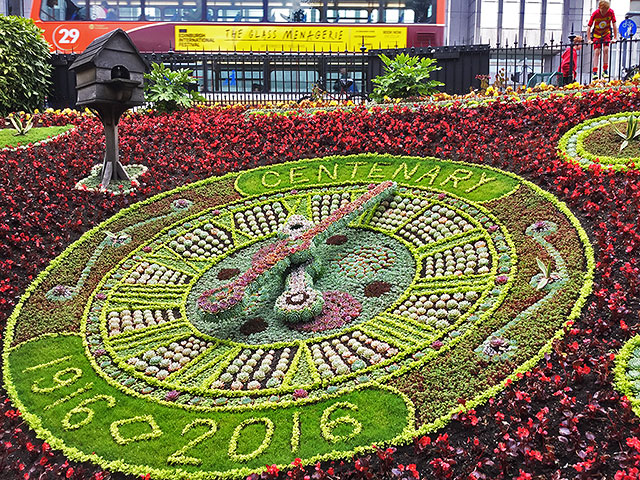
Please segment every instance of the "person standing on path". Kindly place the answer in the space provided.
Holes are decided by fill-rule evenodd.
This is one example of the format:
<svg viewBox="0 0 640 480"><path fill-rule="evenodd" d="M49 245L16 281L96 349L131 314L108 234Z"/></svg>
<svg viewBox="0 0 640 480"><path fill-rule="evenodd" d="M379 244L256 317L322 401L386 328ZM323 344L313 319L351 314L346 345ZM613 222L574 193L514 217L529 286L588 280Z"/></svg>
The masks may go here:
<svg viewBox="0 0 640 480"><path fill-rule="evenodd" d="M618 33L616 26L616 19L614 11L610 8L610 4L608 0L600 0L598 9L592 13L587 28L587 42L593 42L594 46L593 79L598 80L598 66L602 49L602 78L607 79L609 76L608 72L609 48L613 35L613 41L616 42Z"/></svg>

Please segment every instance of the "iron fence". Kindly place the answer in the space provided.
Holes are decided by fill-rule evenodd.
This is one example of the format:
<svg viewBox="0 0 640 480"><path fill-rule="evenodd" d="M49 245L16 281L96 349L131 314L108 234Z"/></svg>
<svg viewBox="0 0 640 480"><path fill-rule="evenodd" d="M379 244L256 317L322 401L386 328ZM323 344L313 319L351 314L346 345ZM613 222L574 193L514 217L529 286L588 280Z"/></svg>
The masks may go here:
<svg viewBox="0 0 640 480"><path fill-rule="evenodd" d="M172 69L187 68L193 71L196 78L198 91L206 98L206 103L241 103L262 104L266 102L297 101L319 93L327 99L362 101L366 99L374 87L372 80L383 72L384 67L380 57L381 52L391 57L403 52L413 55L435 58L442 69L434 73L433 77L445 83L443 90L449 93L465 93L472 84L480 85L474 77L480 73L489 74L489 46L467 46L360 51L352 52L322 52L318 53L300 52L265 52L259 53L233 52L147 53L143 54L148 63L164 63ZM75 77L67 71L76 55L53 55L53 91L49 98L50 105L57 108L75 105ZM340 82L346 78L350 80L346 88Z"/></svg>
<svg viewBox="0 0 640 480"><path fill-rule="evenodd" d="M207 103L239 103L262 104L266 102L297 101L319 93L323 98L340 100L350 98L357 102L366 99L374 87L372 80L385 71L380 54L392 57L400 53L435 58L441 69L433 73L433 78L444 83L442 91L452 94L462 94L481 87L483 80L499 89L508 87L533 86L542 82L554 85L561 85L573 80L585 84L591 81L595 71L598 78L604 74L604 48L608 49L608 74L610 79L629 79L640 70L640 39L626 39L600 47L601 55L596 56L596 45L584 42L551 43L541 46L507 45L491 48L487 45L457 46L347 52L323 52L319 53L299 52L256 52L144 53L147 62L164 63L173 69L186 68L193 70L199 92L203 94ZM49 105L57 108L75 105L75 77L67 71L75 55L53 55L53 91L49 98ZM566 72L575 71L575 77L560 74L563 54L570 62ZM350 78L349 88L341 88L340 79Z"/></svg>
<svg viewBox="0 0 640 480"><path fill-rule="evenodd" d="M553 42L540 46L499 45L491 50L491 55L488 82L498 88L526 86L532 87L542 82L559 86L574 80L582 84L590 83L594 78L608 78L612 80L622 80L629 79L640 70L640 38L638 39L623 39L608 45L600 45L583 41L577 42ZM561 66L563 54L568 61L566 69L567 74L574 70L576 75L562 75ZM605 64L604 49L608 49L608 62ZM575 65L572 61L575 52Z"/></svg>

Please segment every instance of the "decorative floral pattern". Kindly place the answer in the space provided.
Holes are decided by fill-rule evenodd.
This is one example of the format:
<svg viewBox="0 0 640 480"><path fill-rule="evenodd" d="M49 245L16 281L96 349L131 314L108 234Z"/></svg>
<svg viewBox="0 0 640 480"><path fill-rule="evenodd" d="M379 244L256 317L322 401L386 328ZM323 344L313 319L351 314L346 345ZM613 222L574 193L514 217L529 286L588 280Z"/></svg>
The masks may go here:
<svg viewBox="0 0 640 480"><path fill-rule="evenodd" d="M637 116L638 112L623 112L615 114L594 118L575 126L563 135L559 143L559 153L562 158L569 162L576 163L584 168L597 165L605 169L622 170L626 170L639 162L640 158L630 158L622 152L618 153L613 150L609 156L596 155L590 152L585 148L584 143L586 138L600 128L610 125L610 122L626 122L629 116Z"/></svg>
<svg viewBox="0 0 640 480"><path fill-rule="evenodd" d="M364 279L371 277L378 271L389 267L394 263L397 256L393 250L384 246L375 247L363 246L346 253L337 261L346 276Z"/></svg>
<svg viewBox="0 0 640 480"><path fill-rule="evenodd" d="M337 291L325 291L323 294L324 303L322 311L311 322L298 324L295 328L303 331L314 332L321 332L341 328L355 319L359 316L362 310L361 304L352 296L345 292Z"/></svg>
<svg viewBox="0 0 640 480"><path fill-rule="evenodd" d="M116 444L123 446L142 441L152 449L157 439L170 439L173 450L162 465L132 457L124 471L139 473L148 466L159 478L169 478L186 465L192 466L194 478L245 476L265 464L266 455L289 455L272 449L272 440L285 438L295 455L314 442L325 442L324 452L302 459L306 463L322 459L341 458L370 447L373 442L405 442L445 421L460 406L443 401L440 414L416 426L415 399L395 385L400 379L429 368L459 350L472 351L484 340L484 330L496 332L482 352L496 363L520 354L518 366L536 356L549 340L545 333L529 345L517 314L532 319L527 303L515 312L505 300L513 289L524 290L527 302L540 294L519 276L520 254L536 262L523 229L516 229L516 219L498 209L500 203L524 189L549 212L550 220L534 232L551 245L558 241L548 227L554 223L564 236L585 248L567 268L567 296L544 315L559 309L564 312L551 328L554 332L587 294L589 286L589 249L577 222L552 197L515 176L497 170L438 160L364 156L354 162L350 159L311 160L230 175L241 198L221 204L197 201L216 179L163 195L144 215L133 209L139 222L128 228L129 242L109 247L108 267L100 267L101 275L86 275L87 287L66 301L82 306L81 335L53 336L51 342L83 342L77 358L48 359L41 365L21 356L33 343L18 343L11 351L9 383L17 378L12 369L15 362L23 362L21 382L36 381L37 395L57 395L51 402L66 415L75 405L105 414L73 413L67 422L75 431L105 423ZM195 455L197 443L205 440L222 443L224 470L220 471ZM316 168L318 184L268 189L276 179L295 179L306 168ZM363 401L368 394L392 406L388 424L380 429L367 420L377 413L376 400ZM145 406L144 415L124 418L119 407L125 398ZM74 399L98 386L114 398L116 403L98 395L92 404ZM319 437L311 440L305 422L317 422ZM255 196L243 193L247 185L264 190ZM369 183L379 175L397 182ZM13 318L14 324L24 321L19 310ZM109 459L100 459L101 464L119 468ZM281 175L275 168L295 168ZM168 411L179 412L170 423ZM259 439L245 440L252 431ZM353 163L362 166L359 178ZM199 429L186 440L185 432ZM483 336L476 346L469 340ZM485 390L477 389L477 403Z"/></svg>

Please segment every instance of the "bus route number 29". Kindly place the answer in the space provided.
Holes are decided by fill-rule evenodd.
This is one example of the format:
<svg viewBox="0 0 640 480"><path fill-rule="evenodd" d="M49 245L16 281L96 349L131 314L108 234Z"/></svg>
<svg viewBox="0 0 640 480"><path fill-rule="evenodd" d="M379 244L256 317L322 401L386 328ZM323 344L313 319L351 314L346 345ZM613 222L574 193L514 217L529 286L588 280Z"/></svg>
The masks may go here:
<svg viewBox="0 0 640 480"><path fill-rule="evenodd" d="M54 44L61 50L67 50L74 46L78 42L80 35L80 31L75 28L68 28L64 26L60 26L54 31L53 38Z"/></svg>

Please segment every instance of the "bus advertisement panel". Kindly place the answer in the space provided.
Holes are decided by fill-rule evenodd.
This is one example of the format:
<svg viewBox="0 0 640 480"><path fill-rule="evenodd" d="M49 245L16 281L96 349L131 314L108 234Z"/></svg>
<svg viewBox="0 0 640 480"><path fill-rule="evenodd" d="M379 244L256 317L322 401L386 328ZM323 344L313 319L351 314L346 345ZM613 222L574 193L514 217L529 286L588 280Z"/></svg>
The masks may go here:
<svg viewBox="0 0 640 480"><path fill-rule="evenodd" d="M315 26L269 25L219 25L202 24L198 25L175 25L175 51L182 51L302 51L306 52L319 51L357 51L364 45L365 49L382 48L405 48L407 44L407 27L397 26L337 26L319 25Z"/></svg>

